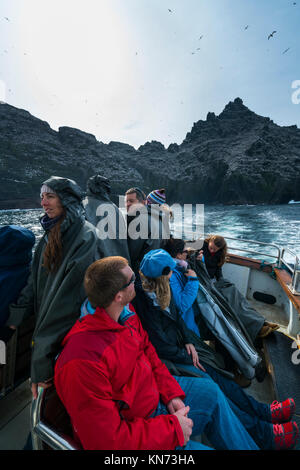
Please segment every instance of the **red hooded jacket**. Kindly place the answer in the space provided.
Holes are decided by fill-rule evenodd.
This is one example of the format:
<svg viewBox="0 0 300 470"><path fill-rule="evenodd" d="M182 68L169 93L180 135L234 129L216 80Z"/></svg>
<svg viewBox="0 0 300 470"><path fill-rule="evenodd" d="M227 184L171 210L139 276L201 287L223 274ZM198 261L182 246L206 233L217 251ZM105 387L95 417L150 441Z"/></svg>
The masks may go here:
<svg viewBox="0 0 300 470"><path fill-rule="evenodd" d="M64 348L57 360L55 370L55 384L57 392L71 419L75 439L79 440L84 449L97 450L170 450L183 445L184 437L177 417L173 415L161 415L153 418L149 417L157 407L160 398L166 405L172 398L179 397L183 399L185 395L181 388L158 357L155 350L135 313L127 319L123 325L111 319L104 309L97 308L94 314L90 314L77 321L63 341ZM134 312L133 307L129 308Z"/></svg>

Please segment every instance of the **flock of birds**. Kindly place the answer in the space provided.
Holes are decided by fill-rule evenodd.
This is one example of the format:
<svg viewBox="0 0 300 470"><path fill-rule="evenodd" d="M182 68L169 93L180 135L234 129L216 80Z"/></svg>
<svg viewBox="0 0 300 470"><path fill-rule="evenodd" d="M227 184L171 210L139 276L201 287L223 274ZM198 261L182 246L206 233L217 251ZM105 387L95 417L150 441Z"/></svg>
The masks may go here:
<svg viewBox="0 0 300 470"><path fill-rule="evenodd" d="M278 33L276 32L278 31L274 30L267 36L268 41L269 40L274 37L274 34ZM191 52L192 55L196 54L202 48L198 47L195 51ZM290 49L290 47L289 47L283 51L282 54L286 54ZM173 13L173 9L172 11L169 7L167 12L172 13ZM4 18L6 21L10 21L10 19L9 18L5 16ZM245 25L244 30L247 30L249 27L249 25ZM297 2L293 2L293 6L297 6ZM197 39L200 40L203 38L203 35L202 35ZM3 51L6 53L9 51L5 50ZM138 51L134 54L138 55ZM25 52L24 55L27 55Z"/></svg>
<svg viewBox="0 0 300 470"><path fill-rule="evenodd" d="M277 32L275 29L273 32L268 35L267 39L270 40ZM286 49L281 53L283 54L287 53L290 49L290 47ZM199 48L197 48L196 51L190 53L193 55L199 50L201 49ZM245 30L247 30L249 27L249 25L246 25L244 29ZM169 13L173 13L173 12L169 7L168 9ZM293 6L296 6L297 4L297 2L293 2ZM203 37L203 36L202 34L199 39L200 41Z"/></svg>

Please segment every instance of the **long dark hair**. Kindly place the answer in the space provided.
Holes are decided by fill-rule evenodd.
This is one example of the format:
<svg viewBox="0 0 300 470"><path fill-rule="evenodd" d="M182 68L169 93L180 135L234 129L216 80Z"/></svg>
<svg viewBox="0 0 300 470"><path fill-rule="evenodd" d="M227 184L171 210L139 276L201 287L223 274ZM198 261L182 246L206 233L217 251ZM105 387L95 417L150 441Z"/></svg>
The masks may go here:
<svg viewBox="0 0 300 470"><path fill-rule="evenodd" d="M163 245L162 248L166 251L174 258L176 258L177 254L181 253L184 251L185 243L182 239L169 238Z"/></svg>
<svg viewBox="0 0 300 470"><path fill-rule="evenodd" d="M46 246L43 257L43 265L47 270L48 272L55 273L58 269L62 262L63 254L63 249L61 237L61 225L65 218L65 210L63 215L50 231L48 237L47 245Z"/></svg>
<svg viewBox="0 0 300 470"><path fill-rule="evenodd" d="M218 249L219 247L218 253L220 253L220 260L218 264L219 267L223 266L224 264L227 260L227 245L226 241L223 236L217 235L210 235L205 241L208 245L210 241L214 241L213 242Z"/></svg>

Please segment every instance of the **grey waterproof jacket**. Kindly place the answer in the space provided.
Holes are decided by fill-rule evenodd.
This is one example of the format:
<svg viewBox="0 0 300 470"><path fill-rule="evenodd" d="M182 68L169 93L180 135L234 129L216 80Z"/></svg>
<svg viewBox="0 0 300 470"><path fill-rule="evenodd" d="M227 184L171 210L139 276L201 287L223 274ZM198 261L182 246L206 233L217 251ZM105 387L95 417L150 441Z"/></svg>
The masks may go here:
<svg viewBox="0 0 300 470"><path fill-rule="evenodd" d="M196 302L203 318L209 330L213 332L214 336L217 337L234 360L238 365L240 370L248 379L252 379L255 375L257 366L261 363L261 358L253 343L249 334L243 323L239 317L237 312L227 301L216 287L210 278L204 263L196 259L196 255L192 254L189 260L190 266L196 273L200 284L198 291Z"/></svg>
<svg viewBox="0 0 300 470"><path fill-rule="evenodd" d="M81 202L82 192L79 186L74 181L64 178L52 177L43 183L47 185L57 193L66 212L66 216L61 225L61 231L63 251L63 260L57 272L49 273L43 265L43 256L48 237L47 231L42 237L36 248L32 264L31 271L27 284L21 292L15 304L10 304L10 315L5 325L19 326L27 316L34 314L36 318L35 329L33 335L32 344L31 379L34 383L42 382L53 377L54 373L54 364L55 358L59 351L61 341L80 315L80 307L86 296L84 291L83 280L85 272L89 265L101 256L97 249L97 238L95 228L89 223L85 221L83 207Z"/></svg>
<svg viewBox="0 0 300 470"><path fill-rule="evenodd" d="M99 175L94 175L87 181L87 195L83 201L83 205L85 209L85 216L86 220L93 224L99 231L99 241L100 249L104 252L105 256L123 256L130 262L129 252L127 242L127 231L125 218L120 210L111 200L109 196L110 190L110 184L108 179Z"/></svg>

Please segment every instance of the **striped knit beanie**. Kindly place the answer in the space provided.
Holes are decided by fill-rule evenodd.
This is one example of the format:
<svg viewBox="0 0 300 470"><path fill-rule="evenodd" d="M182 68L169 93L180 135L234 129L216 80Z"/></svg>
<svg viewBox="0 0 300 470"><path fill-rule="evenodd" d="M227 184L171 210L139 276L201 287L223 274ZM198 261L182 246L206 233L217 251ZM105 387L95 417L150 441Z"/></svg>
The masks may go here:
<svg viewBox="0 0 300 470"><path fill-rule="evenodd" d="M160 205L165 203L166 201L165 189L160 189L158 190L154 190L148 194L147 199L147 205L155 204L159 204Z"/></svg>

